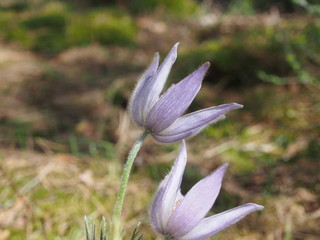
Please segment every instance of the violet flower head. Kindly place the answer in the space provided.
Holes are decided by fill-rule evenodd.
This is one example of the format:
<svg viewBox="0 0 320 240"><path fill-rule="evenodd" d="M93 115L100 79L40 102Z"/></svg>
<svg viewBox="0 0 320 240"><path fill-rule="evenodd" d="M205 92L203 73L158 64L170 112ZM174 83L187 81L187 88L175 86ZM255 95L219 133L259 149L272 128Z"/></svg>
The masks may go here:
<svg viewBox="0 0 320 240"><path fill-rule="evenodd" d="M129 110L135 123L139 126L144 128L153 135L156 140L160 142L174 142L193 135L197 133L210 124L224 118L224 114L231 110L244 107L236 103L225 104L211 107L181 116L187 109L201 88L202 81L210 65L209 62L205 63L192 73L176 84L172 86L161 96L165 83L177 56L177 52L178 42L173 47L161 65L159 67L159 53L156 54L153 61L139 81L131 97L129 106Z"/></svg>
<svg viewBox="0 0 320 240"><path fill-rule="evenodd" d="M183 196L180 191L180 187L184 170L186 165L187 157L185 141L183 141L179 154L170 172L161 183L153 201L150 213L151 221L154 228L157 232L173 240L199 240L204 239L213 235L235 223L250 213L254 211L263 209L263 206L252 203L245 204L235 208L207 217L205 217L213 205L219 193L223 177L228 165L225 164L216 170L210 175L201 180L191 188L187 194Z"/></svg>

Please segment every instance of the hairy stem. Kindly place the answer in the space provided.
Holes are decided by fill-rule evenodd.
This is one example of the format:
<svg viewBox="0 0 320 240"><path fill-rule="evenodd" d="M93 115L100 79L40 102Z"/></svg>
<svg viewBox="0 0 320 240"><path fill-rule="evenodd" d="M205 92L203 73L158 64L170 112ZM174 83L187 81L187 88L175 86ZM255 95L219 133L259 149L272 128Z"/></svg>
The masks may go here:
<svg viewBox="0 0 320 240"><path fill-rule="evenodd" d="M120 218L123 206L124 199L127 186L132 166L135 158L136 158L137 154L140 149L142 144L148 133L146 130L136 141L129 153L127 159L126 164L125 164L121 180L120 190L119 190L117 198L115 205L113 216L115 218Z"/></svg>

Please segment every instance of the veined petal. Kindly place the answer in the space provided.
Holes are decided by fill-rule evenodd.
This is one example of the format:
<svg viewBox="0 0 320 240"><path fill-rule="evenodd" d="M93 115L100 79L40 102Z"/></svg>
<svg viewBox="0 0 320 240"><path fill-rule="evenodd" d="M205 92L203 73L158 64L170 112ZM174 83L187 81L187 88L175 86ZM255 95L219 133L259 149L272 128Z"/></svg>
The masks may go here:
<svg viewBox="0 0 320 240"><path fill-rule="evenodd" d="M152 225L158 233L165 234L165 229L162 227L160 218L161 212L161 205L163 198L163 197L165 190L165 186L167 185L168 177L168 175L161 183L156 193L153 201L152 204L150 212L150 216Z"/></svg>
<svg viewBox="0 0 320 240"><path fill-rule="evenodd" d="M210 175L200 181L195 185L191 189L176 208L170 217L167 224L166 229L174 238L179 239L183 236L189 232L203 219L210 209L214 203L218 195L220 190L223 177L228 165L229 164L224 164Z"/></svg>
<svg viewBox="0 0 320 240"><path fill-rule="evenodd" d="M182 141L181 148L178 157L177 157L173 167L168 176L168 179L165 186L164 185L164 190L160 205L160 223L162 227L162 229L166 229L166 226L169 218L172 212L172 210L176 203L175 204L176 199L181 197L180 190L181 183L183 175L187 160L187 157L185 141Z"/></svg>
<svg viewBox="0 0 320 240"><path fill-rule="evenodd" d="M180 134L174 135L163 135L153 134L151 135L155 138L154 139L160 142L166 143L175 142L186 138L192 135L193 135L193 131L188 131Z"/></svg>
<svg viewBox="0 0 320 240"><path fill-rule="evenodd" d="M243 205L218 214L212 216L204 219L193 229L183 237L179 238L181 240L201 240L209 237L213 235L235 223L240 220L251 212L263 209L264 207L260 205L252 203L247 204Z"/></svg>
<svg viewBox="0 0 320 240"><path fill-rule="evenodd" d="M229 111L243 107L244 106L236 103L231 103L229 104L224 104L217 106L212 107L197 111L180 117L167 128L157 134L160 135L169 136L179 134L196 129L202 126L206 126L214 122L214 120L220 120L221 116L222 116Z"/></svg>
<svg viewBox="0 0 320 240"><path fill-rule="evenodd" d="M145 104L146 94L145 88L149 83L153 77L158 68L159 62L159 53L156 53L154 58L152 62L148 68L139 80L131 96L131 98L129 102L129 107L128 107L130 114L131 112L132 117L137 125L142 126L143 124L143 112Z"/></svg>
<svg viewBox="0 0 320 240"><path fill-rule="evenodd" d="M161 93L166 82L168 76L175 61L177 57L177 48L179 44L180 43L176 43L168 54L167 56L157 71L154 75L152 80L145 86L144 91L144 96L143 103L144 101L143 112L143 119L145 120L147 116L147 114L154 105L158 100Z"/></svg>
<svg viewBox="0 0 320 240"><path fill-rule="evenodd" d="M164 94L156 103L150 111L147 116L145 124L152 131L150 132L158 133L163 130L170 126L176 119L184 113L189 106L200 89L202 82L206 72L210 65L209 63L205 63L199 68L191 74L181 81L175 85L169 88Z"/></svg>
<svg viewBox="0 0 320 240"><path fill-rule="evenodd" d="M179 140L187 138L197 134L199 132L209 125L225 118L225 115L223 115L219 117L206 124L190 130L185 132L179 133L175 135L160 135L152 134L152 135L155 139L156 140L160 142L167 143L179 141Z"/></svg>

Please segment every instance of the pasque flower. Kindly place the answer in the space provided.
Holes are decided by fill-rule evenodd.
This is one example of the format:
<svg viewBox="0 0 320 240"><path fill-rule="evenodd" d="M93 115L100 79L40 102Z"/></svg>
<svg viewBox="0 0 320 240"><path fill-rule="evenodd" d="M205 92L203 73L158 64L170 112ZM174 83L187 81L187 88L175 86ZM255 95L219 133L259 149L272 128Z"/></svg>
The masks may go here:
<svg viewBox="0 0 320 240"><path fill-rule="evenodd" d="M170 239L177 240L200 240L211 236L235 223L251 212L263 209L263 206L252 203L245 204L227 211L207 217L205 217L214 203L219 193L224 174L227 168L227 164L222 166L193 186L185 196L180 193L180 187L184 170L186 165L187 157L185 142L183 141L179 154L170 172L161 183L153 201L150 213L151 221L153 226L156 231Z"/></svg>
<svg viewBox="0 0 320 240"><path fill-rule="evenodd" d="M202 81L209 67L209 62L205 63L192 73L178 83L172 86L161 96L165 83L177 56L177 50L178 44L177 42L159 67L159 53L156 54L153 61L140 79L131 97L129 106L129 110L135 123L139 126L144 128L153 135L156 140L160 142L172 142L180 140L195 134L210 124L223 118L225 113L233 109L242 108L242 105L235 103L225 104L204 109L188 114L181 116L189 106L197 94L201 87Z"/></svg>

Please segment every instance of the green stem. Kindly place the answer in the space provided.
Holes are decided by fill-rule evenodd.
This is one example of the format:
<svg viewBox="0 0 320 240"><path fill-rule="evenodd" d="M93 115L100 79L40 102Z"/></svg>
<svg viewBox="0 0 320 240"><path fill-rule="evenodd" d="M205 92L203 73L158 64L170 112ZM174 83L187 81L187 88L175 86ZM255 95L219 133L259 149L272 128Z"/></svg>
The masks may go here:
<svg viewBox="0 0 320 240"><path fill-rule="evenodd" d="M126 164L125 164L121 180L120 190L119 191L115 205L113 216L113 217L118 218L120 218L123 206L123 205L126 189L128 182L132 166L135 158L136 158L138 151L139 151L144 140L148 134L148 131L145 131L136 141L128 155Z"/></svg>

